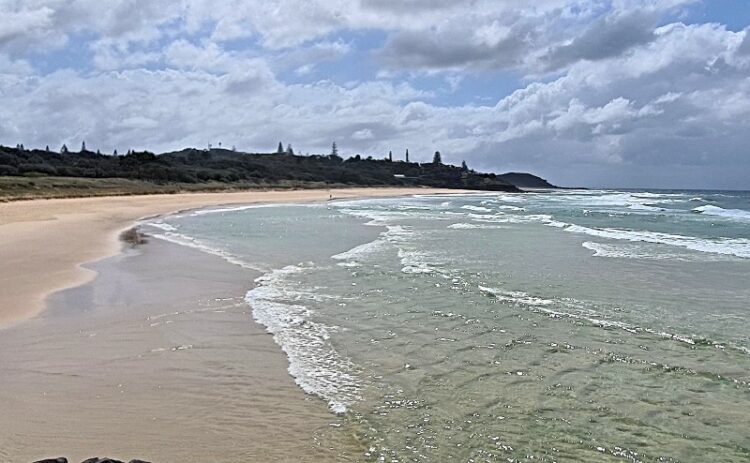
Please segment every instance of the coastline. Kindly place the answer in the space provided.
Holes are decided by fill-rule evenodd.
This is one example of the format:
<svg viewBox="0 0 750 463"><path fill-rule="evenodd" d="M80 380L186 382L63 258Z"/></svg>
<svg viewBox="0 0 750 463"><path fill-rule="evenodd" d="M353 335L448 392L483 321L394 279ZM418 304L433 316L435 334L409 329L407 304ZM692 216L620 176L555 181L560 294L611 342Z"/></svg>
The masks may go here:
<svg viewBox="0 0 750 463"><path fill-rule="evenodd" d="M17 201L0 204L0 242L4 243L0 262L0 283L4 290L0 294L0 329L22 322L38 315L45 310L47 297L59 291L79 286L91 281L96 277L96 272L82 266L118 254L123 246L118 235L143 219L190 209L213 206L271 203L296 203L343 199L441 193L461 193L461 190L422 188L353 188L341 189L260 191L163 195L124 196Z"/></svg>
<svg viewBox="0 0 750 463"><path fill-rule="evenodd" d="M106 455L128 461L134 457L156 462L255 461L350 461L349 455L359 454L357 443L339 431L342 418L330 413L324 401L303 392L289 374L286 356L263 327L254 321L244 297L259 272L230 264L219 257L154 238L147 243L86 266L97 272L97 277L89 283L55 293L48 300L48 309L40 316L5 330L0 338L0 400L4 405L0 428L0 461L35 461L39 458L65 456L74 462L96 455ZM321 440L336 448L320 446Z"/></svg>

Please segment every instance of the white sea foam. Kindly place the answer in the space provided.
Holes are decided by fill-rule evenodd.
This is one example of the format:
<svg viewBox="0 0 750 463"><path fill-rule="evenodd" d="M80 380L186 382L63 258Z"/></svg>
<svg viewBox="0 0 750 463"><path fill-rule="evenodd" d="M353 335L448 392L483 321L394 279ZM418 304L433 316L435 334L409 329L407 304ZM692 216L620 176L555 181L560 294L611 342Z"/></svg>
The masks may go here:
<svg viewBox="0 0 750 463"><path fill-rule="evenodd" d="M199 216L220 213L233 212L237 212L250 209L257 207L258 206L253 206L247 205L249 206L239 206L237 207L225 208L207 209L197 210L191 213L191 216Z"/></svg>
<svg viewBox="0 0 750 463"><path fill-rule="evenodd" d="M609 244L587 241L581 246L594 252L593 256L598 257L655 260L692 261L721 260L732 259L735 257L717 254L701 253L690 254L690 251L681 251L677 248L675 252L671 252L663 246L656 248L660 245L654 245L646 243L619 243Z"/></svg>
<svg viewBox="0 0 750 463"><path fill-rule="evenodd" d="M331 256L332 259L338 260L349 261L361 259L373 253L380 251L383 247L385 243L380 239L378 239L355 247L347 251Z"/></svg>
<svg viewBox="0 0 750 463"><path fill-rule="evenodd" d="M374 241L357 246L345 252L332 256L333 259L346 261L338 265L349 267L358 267L362 265L359 261L363 260L368 256L380 252L387 246L393 246L397 251L403 273L422 274L439 273L440 271L436 266L430 263L427 254L413 248L411 241L417 234L412 227L401 225L390 225L383 221L379 221L377 225L386 227L385 231ZM368 218L372 216L368 214Z"/></svg>
<svg viewBox="0 0 750 463"><path fill-rule="evenodd" d="M268 208L291 207L304 207L309 208L322 207L322 205L318 203L311 203L307 204L303 203L263 203L261 204L248 204L242 205L211 208L200 209L189 211L189 216L194 217L231 212L239 212L247 210Z"/></svg>
<svg viewBox="0 0 750 463"><path fill-rule="evenodd" d="M750 221L750 211L738 209L723 209L723 208L711 205L705 205L693 209L694 212L699 213L703 215L720 217L737 221L745 222Z"/></svg>
<svg viewBox="0 0 750 463"><path fill-rule="evenodd" d="M476 214L471 213L467 216L474 221L484 223L512 223L516 224L529 223L543 223L547 224L553 221L551 215L541 214L531 214L527 215L498 213L490 215Z"/></svg>
<svg viewBox="0 0 750 463"><path fill-rule="evenodd" d="M525 305L538 307L547 306L554 304L554 300L531 296L524 292L516 291L506 291L482 286L478 286L479 290L484 293L492 296L499 301L511 303L517 303Z"/></svg>
<svg viewBox="0 0 750 463"><path fill-rule="evenodd" d="M461 207L461 209L470 210L476 212L492 212L492 210L488 208L479 206L467 205L465 205Z"/></svg>
<svg viewBox="0 0 750 463"><path fill-rule="evenodd" d="M548 225L556 226L572 233L577 233L609 239L658 244L680 247L694 251L725 255L731 255L743 258L750 258L750 239L740 238L702 238L649 231L641 231L605 228L592 228L576 225L564 225L560 222L553 225L549 222Z"/></svg>
<svg viewBox="0 0 750 463"><path fill-rule="evenodd" d="M434 262L433 256L426 252L414 249L408 249L405 247L398 247L398 255L402 267L401 272L408 274L436 274L445 275L445 271L441 267L439 263Z"/></svg>
<svg viewBox="0 0 750 463"><path fill-rule="evenodd" d="M666 204L679 202L684 200L682 195L674 194L636 193L616 192L593 191L587 192L560 193L546 198L547 201L553 203L561 203L565 205L583 207L619 207L645 211L654 210L658 210L658 204Z"/></svg>
<svg viewBox="0 0 750 463"><path fill-rule="evenodd" d="M497 199L503 202L512 203L521 203L525 201L524 197L520 195L501 195L497 197Z"/></svg>
<svg viewBox="0 0 750 463"><path fill-rule="evenodd" d="M447 228L452 229L477 229L481 228L481 226L476 224L466 223L456 223L448 226Z"/></svg>
<svg viewBox="0 0 750 463"><path fill-rule="evenodd" d="M177 230L177 228L170 224L164 222L158 221L156 222L145 222L144 225L160 229L161 230L166 231L173 232Z"/></svg>
<svg viewBox="0 0 750 463"><path fill-rule="evenodd" d="M521 207L509 205L501 205L496 208L500 210L513 211L522 212L526 211L526 209Z"/></svg>
<svg viewBox="0 0 750 463"><path fill-rule="evenodd" d="M633 334L646 333L691 345L695 345L699 342L706 343L704 338L677 333L672 333L657 329L639 326L624 322L605 318L602 314L584 302L573 299L548 299L531 295L520 291L508 291L479 285L478 288L480 292L502 302L524 307L530 310L548 315L555 318L569 318L581 320L606 328L617 328ZM725 344L744 353L749 353L747 348L729 343ZM722 346L726 343L711 342L715 346Z"/></svg>
<svg viewBox="0 0 750 463"><path fill-rule="evenodd" d="M395 220L412 219L435 220L449 220L453 214L446 211L416 210L375 209L361 209L343 208L338 210L345 214L355 217L369 220L365 225L376 226L384 226L390 224Z"/></svg>
<svg viewBox="0 0 750 463"><path fill-rule="evenodd" d="M265 272L269 269L249 263L226 251L215 246L210 245L196 238L184 234L169 231L159 234L151 234L152 237L175 244L195 249L213 255L217 256L232 264L245 268L261 272Z"/></svg>
<svg viewBox="0 0 750 463"><path fill-rule="evenodd" d="M503 226L483 225L471 223L456 223L448 226L447 228L450 229L464 230L473 229L499 229L508 228Z"/></svg>
<svg viewBox="0 0 750 463"><path fill-rule="evenodd" d="M344 253L332 257L341 260L345 260L349 266L360 265L355 259L360 259L366 255L382 249L384 245L388 244L396 248L401 264L403 273L422 274L439 273L439 269L429 262L427 254L417 250L410 244L416 233L412 227L404 225L393 225L392 221L407 218L414 218L421 217L423 213L418 211L402 211L346 208L341 212L357 217L369 219L368 225L380 226L386 228L375 241L354 248ZM430 218L434 217L434 214L430 214Z"/></svg>
<svg viewBox="0 0 750 463"><path fill-rule="evenodd" d="M257 286L246 294L246 300L252 309L254 318L271 332L275 341L286 354L289 360L289 371L299 386L307 393L320 396L327 401L331 410L338 414L344 413L350 405L360 398L360 386L353 363L346 357L337 352L329 342L330 334L336 328L312 320L313 313L305 304L311 301L320 300L323 296L301 288L297 282L290 281L290 277L311 269L303 266L289 266L269 272L256 280Z"/></svg>
<svg viewBox="0 0 750 463"><path fill-rule="evenodd" d="M666 209L658 207L648 205L644 204L633 204L629 206L628 205L628 209L640 211L646 211L661 212L666 211Z"/></svg>
<svg viewBox="0 0 750 463"><path fill-rule="evenodd" d="M570 224L564 222L553 220L551 220L546 223L547 226L558 228L565 228L569 226Z"/></svg>

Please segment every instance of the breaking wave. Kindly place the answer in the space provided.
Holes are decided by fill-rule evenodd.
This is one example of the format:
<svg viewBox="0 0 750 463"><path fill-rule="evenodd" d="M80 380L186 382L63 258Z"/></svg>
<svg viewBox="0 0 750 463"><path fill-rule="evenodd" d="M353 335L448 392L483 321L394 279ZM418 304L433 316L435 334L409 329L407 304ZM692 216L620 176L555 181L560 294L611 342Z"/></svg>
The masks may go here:
<svg viewBox="0 0 750 463"><path fill-rule="evenodd" d="M348 407L360 398L360 385L353 363L334 349L329 340L331 332L336 331L337 327L326 325L312 320L313 311L304 304L314 301L319 301L326 297L300 287L297 282L290 281L290 277L315 268L299 266L288 266L270 272L256 279L256 287L247 292L245 299L252 309L253 316L257 322L263 325L286 354L289 361L289 372L294 378L296 382L305 392L321 397L327 401L331 410L337 414L345 413Z"/></svg>

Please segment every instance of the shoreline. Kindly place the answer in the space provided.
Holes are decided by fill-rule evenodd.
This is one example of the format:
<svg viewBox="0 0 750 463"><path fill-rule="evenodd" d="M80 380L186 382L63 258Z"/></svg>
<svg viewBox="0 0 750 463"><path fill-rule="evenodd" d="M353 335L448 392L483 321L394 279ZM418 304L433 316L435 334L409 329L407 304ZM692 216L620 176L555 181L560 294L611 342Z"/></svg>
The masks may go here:
<svg viewBox="0 0 750 463"><path fill-rule="evenodd" d="M300 203L324 201L331 199L350 199L370 197L393 197L417 194L461 194L463 190L423 188L352 188L345 189L291 190L122 196L31 200L0 203L0 240L3 244L3 258L0 262L0 282L4 290L0 293L0 330L38 316L46 309L48 296L57 292L86 284L96 278L97 272L83 266L119 254L124 245L120 238L121 234L144 220L188 210L214 206L237 205Z"/></svg>
<svg viewBox="0 0 750 463"><path fill-rule="evenodd" d="M73 461L104 454L126 461L137 457L150 461L281 461L350 461L346 455L358 454L360 448L344 434L338 432L343 419L330 413L324 401L301 390L288 372L289 360L265 329L254 320L244 296L259 272L234 266L219 257L155 238L146 243L90 265L98 277L89 283L54 293L48 300L48 311L28 322L5 330L0 338L0 399L5 404L4 419L0 421L0 461L33 461L45 457L67 456ZM320 440L336 443L330 448L319 445Z"/></svg>

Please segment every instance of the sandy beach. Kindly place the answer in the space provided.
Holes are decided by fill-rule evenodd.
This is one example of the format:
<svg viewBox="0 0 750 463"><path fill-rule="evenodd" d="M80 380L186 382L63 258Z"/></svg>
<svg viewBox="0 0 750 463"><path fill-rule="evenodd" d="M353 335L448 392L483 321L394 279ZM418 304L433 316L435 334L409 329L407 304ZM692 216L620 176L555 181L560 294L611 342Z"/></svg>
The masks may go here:
<svg viewBox="0 0 750 463"><path fill-rule="evenodd" d="M3 243L0 264L0 322L4 325L0 339L0 402L4 403L0 426L0 461L25 461L63 455L76 462L95 455L166 462L245 461L348 461L362 452L356 439L340 431L341 418L331 414L325 401L305 394L289 376L287 358L262 326L256 324L244 296L259 273L230 264L218 257L155 239L134 248L123 244L118 235L142 218L192 208L236 204L306 202L368 196L389 196L435 192L441 190L374 189L352 189L145 196L22 201L0 204L0 239Z"/></svg>
<svg viewBox="0 0 750 463"><path fill-rule="evenodd" d="M74 463L95 456L108 456L127 461L135 457L154 462L261 461L346 461L354 443L341 436L334 436L340 418L330 413L325 402L300 390L287 371L288 360L264 328L255 323L243 296L258 274L199 251L153 239L146 244L98 262L91 267L99 275L91 282L53 294L47 301L48 309L42 315L3 330L0 339L0 403L4 404L0 424L0 462L30 462L41 458L64 456ZM319 436L337 444L334 451L316 444Z"/></svg>
<svg viewBox="0 0 750 463"><path fill-rule="evenodd" d="M95 273L80 266L84 263L94 261L116 254L123 247L117 236L140 219L185 209L234 204L307 202L328 200L331 196L336 199L369 196L395 196L416 193L442 192L446 190L386 188L355 188L351 189L319 190L257 191L221 193L133 196L18 201L0 204L0 244L0 326L6 326L38 315L45 307L45 298L53 292L82 284L94 278Z"/></svg>

